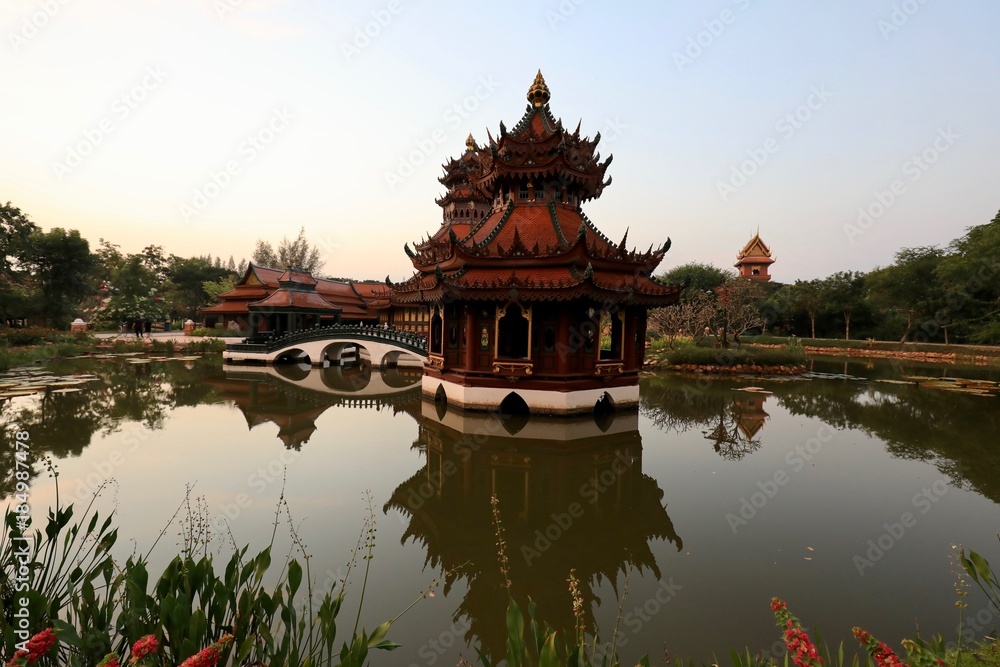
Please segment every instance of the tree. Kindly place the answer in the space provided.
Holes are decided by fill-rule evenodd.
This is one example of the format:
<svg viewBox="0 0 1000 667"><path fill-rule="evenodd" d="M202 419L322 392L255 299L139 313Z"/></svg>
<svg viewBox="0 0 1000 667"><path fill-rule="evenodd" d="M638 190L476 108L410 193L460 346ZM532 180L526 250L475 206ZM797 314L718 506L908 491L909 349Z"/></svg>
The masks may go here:
<svg viewBox="0 0 1000 667"><path fill-rule="evenodd" d="M721 269L708 264L697 262L691 262L676 267L657 276L657 280L664 283L684 286L684 293L697 292L705 293L713 290L721 285L734 276L734 272Z"/></svg>
<svg viewBox="0 0 1000 667"><path fill-rule="evenodd" d="M849 271L835 273L824 280L823 291L828 309L833 312L842 314L845 322L845 340L850 340L850 326L852 314L863 306L865 301L864 280L864 274Z"/></svg>
<svg viewBox="0 0 1000 667"><path fill-rule="evenodd" d="M826 296L823 283L819 280L813 280L807 281L797 280L794 284L787 287L791 292L787 301L795 311L803 312L808 316L811 326L811 337L816 339L816 317L823 308Z"/></svg>
<svg viewBox="0 0 1000 667"><path fill-rule="evenodd" d="M650 310L648 318L649 331L655 335L665 337L672 349L677 337L681 335L689 337L696 343L704 338L706 328L710 326L715 313L715 294L695 291L681 296L678 302L670 306Z"/></svg>
<svg viewBox="0 0 1000 667"><path fill-rule="evenodd" d="M235 286L236 281L232 274L216 281L207 281L202 283L202 288L207 296L208 302L216 302L221 294L231 291Z"/></svg>
<svg viewBox="0 0 1000 667"><path fill-rule="evenodd" d="M226 278L231 279L234 274L222 267L218 267L202 258L183 258L172 255L169 259L166 269L167 280L163 285L163 298L172 317L195 317L200 309L213 301L213 297L204 288L205 283L211 283Z"/></svg>
<svg viewBox="0 0 1000 667"><path fill-rule="evenodd" d="M29 248L25 254L25 262L36 285L40 296L40 310L49 326L68 327L73 313L82 299L93 291L91 282L94 259L90 252L89 245L76 229L68 231L61 228L54 228L49 232L33 231L28 240Z"/></svg>
<svg viewBox="0 0 1000 667"><path fill-rule="evenodd" d="M8 203L0 206L0 320L7 322L25 317L30 314L32 306L31 291L29 284L30 277L26 270L25 261L31 235L39 228L19 209Z"/></svg>
<svg viewBox="0 0 1000 667"><path fill-rule="evenodd" d="M872 302L884 310L901 312L906 316L907 324L899 342L905 342L920 322L924 338L932 337L941 326L940 318L936 316L945 300L945 290L934 278L944 252L933 246L905 248L896 253L895 264L872 271L867 277L868 295Z"/></svg>
<svg viewBox="0 0 1000 667"><path fill-rule="evenodd" d="M23 259L23 255L27 248L27 243L32 233L39 231L38 227L18 208L8 202L4 205L0 205L0 275L8 276Z"/></svg>
<svg viewBox="0 0 1000 667"><path fill-rule="evenodd" d="M936 318L940 319L947 339L948 327L952 320L958 320L957 325L973 342L986 343L1000 342L1000 248L1000 213L989 223L969 228L964 235L950 244L949 251L936 268L935 272L944 289L944 305Z"/></svg>
<svg viewBox="0 0 1000 667"><path fill-rule="evenodd" d="M320 257L319 250L306 239L304 228L300 228L298 236L293 241L284 236L278 247L276 252L269 242L258 239L251 260L254 264L279 268L294 268L313 273L319 270L324 264Z"/></svg>
<svg viewBox="0 0 1000 667"><path fill-rule="evenodd" d="M94 314L94 319L107 323L116 323L138 318L152 320L163 320L167 314L165 304L159 292L161 283L153 269L149 268L142 253L128 256L120 267L110 279L109 297Z"/></svg>
<svg viewBox="0 0 1000 667"><path fill-rule="evenodd" d="M256 265L261 266L274 267L278 267L278 261L276 253L270 243L260 239L256 242L255 248L251 256L251 262Z"/></svg>
<svg viewBox="0 0 1000 667"><path fill-rule="evenodd" d="M718 298L716 304L716 319L723 331L723 345L727 334L731 332L738 347L740 344L740 337L744 331L763 325L765 320L761 311L761 304L766 295L762 286L756 281L733 276L717 289Z"/></svg>

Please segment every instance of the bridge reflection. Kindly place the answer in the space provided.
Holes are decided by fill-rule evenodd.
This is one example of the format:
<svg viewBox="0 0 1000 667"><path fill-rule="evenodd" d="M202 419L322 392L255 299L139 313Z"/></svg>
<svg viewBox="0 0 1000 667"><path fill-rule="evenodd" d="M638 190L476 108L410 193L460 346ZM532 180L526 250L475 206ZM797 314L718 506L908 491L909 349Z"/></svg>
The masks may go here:
<svg viewBox="0 0 1000 667"><path fill-rule="evenodd" d="M512 436L499 415L437 415L433 404L425 401L415 447L424 454L425 464L395 489L383 512L397 512L406 523L402 543L412 540L426 549L428 566L445 571L445 593L460 581L469 588L454 613L455 627L467 627L466 641L479 643L487 654L500 659L506 650L503 624L496 623L506 608L492 517L491 496L497 496L504 529L513 595L526 613L529 593L538 605L539 620L572 632L574 621L566 580L571 567L575 569L586 610L596 601L594 587L606 579L616 588L621 574L631 569L660 578L661 572L649 542L666 539L679 550L683 547L669 516L657 481L642 472L642 444L636 414L622 414L603 429L593 417L546 421L533 417ZM593 632L593 615L585 614Z"/></svg>
<svg viewBox="0 0 1000 667"><path fill-rule="evenodd" d="M404 412L418 420L420 404L420 370L403 367L374 368L369 364L313 368L308 365L285 364L274 366L223 366L225 377L205 381L217 390L222 398L232 402L243 414L250 430L263 423L274 423L279 427L278 438L289 448L299 450L316 430L316 421L327 409L337 406L381 409L388 406L395 413Z"/></svg>

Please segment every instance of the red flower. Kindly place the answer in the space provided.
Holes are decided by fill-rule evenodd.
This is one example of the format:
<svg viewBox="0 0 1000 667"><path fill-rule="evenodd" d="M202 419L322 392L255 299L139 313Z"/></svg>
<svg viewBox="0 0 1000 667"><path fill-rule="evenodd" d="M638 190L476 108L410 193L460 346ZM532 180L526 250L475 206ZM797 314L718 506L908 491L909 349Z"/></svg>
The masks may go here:
<svg viewBox="0 0 1000 667"><path fill-rule="evenodd" d="M225 634L216 642L203 649L198 653L190 657L182 663L180 667L214 667L221 657L223 648L234 640L232 634Z"/></svg>
<svg viewBox="0 0 1000 667"><path fill-rule="evenodd" d="M57 641L57 637L55 631L51 628L48 628L36 634L26 643L27 655L28 664L34 663L50 651Z"/></svg>
<svg viewBox="0 0 1000 667"><path fill-rule="evenodd" d="M97 667L121 667L118 659L117 655L113 653L108 653L101 662L98 663Z"/></svg>
<svg viewBox="0 0 1000 667"><path fill-rule="evenodd" d="M139 639L133 644L131 652L130 664L134 664L146 657L156 652L158 648L158 642L154 635L150 634Z"/></svg>
<svg viewBox="0 0 1000 667"><path fill-rule="evenodd" d="M876 639L867 632L858 627L854 627L853 632L860 642L875 661L877 667L907 667L887 644Z"/></svg>
<svg viewBox="0 0 1000 667"><path fill-rule="evenodd" d="M212 644L184 661L180 667L214 667L222 655L216 644Z"/></svg>
<svg viewBox="0 0 1000 667"><path fill-rule="evenodd" d="M10 660L6 663L7 667L20 667L25 664L25 658L30 654L25 650L21 649L17 650Z"/></svg>
<svg viewBox="0 0 1000 667"><path fill-rule="evenodd" d="M804 631L796 618L788 611L786 603L777 598L773 598L771 604L778 627L784 627L783 637L793 661L797 667L819 667L823 664L823 660L808 634Z"/></svg>

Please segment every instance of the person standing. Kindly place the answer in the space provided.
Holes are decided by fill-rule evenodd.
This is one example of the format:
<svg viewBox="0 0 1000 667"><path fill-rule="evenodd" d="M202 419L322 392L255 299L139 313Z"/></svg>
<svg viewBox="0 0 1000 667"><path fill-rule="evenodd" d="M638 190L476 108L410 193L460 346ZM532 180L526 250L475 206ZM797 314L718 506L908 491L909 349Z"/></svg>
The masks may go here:
<svg viewBox="0 0 1000 667"><path fill-rule="evenodd" d="M142 318L136 317L133 322L133 330L137 338L141 339L142 335Z"/></svg>
<svg viewBox="0 0 1000 667"><path fill-rule="evenodd" d="M144 324L144 331L147 339L151 339L152 323L150 319L146 319L143 324Z"/></svg>

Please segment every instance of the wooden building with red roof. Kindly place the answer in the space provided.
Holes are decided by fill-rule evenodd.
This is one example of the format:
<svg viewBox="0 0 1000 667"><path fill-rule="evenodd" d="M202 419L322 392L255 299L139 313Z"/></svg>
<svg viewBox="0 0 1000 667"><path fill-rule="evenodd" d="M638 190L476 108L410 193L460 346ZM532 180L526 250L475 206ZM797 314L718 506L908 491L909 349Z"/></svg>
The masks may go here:
<svg viewBox="0 0 1000 667"><path fill-rule="evenodd" d="M739 270L739 276L765 282L770 280L769 266L776 261L771 255L770 249L761 239L758 231L743 248L738 255L737 262L733 265Z"/></svg>
<svg viewBox="0 0 1000 667"><path fill-rule="evenodd" d="M232 323L242 331L281 333L316 324L347 323L375 323L379 317L368 305L376 300L365 298L371 292L365 283L354 283L315 278L307 272L289 269L278 269L251 264L233 290L220 295L221 302L202 310L210 327L216 320L227 327ZM375 285L378 289L385 290L385 285ZM296 316L298 320L290 321L289 316Z"/></svg>
<svg viewBox="0 0 1000 667"><path fill-rule="evenodd" d="M394 309L419 307L429 316L429 361L425 367L424 394L467 409L529 409L534 413L564 414L591 411L600 400L619 408L638 404L638 373L643 363L647 308L674 304L681 288L659 284L650 277L671 245L669 240L644 252L627 248L627 232L619 243L612 242L583 214L582 203L599 197L612 180L605 175L612 157L602 160L597 150L600 134L590 138L564 128L549 110L549 91L540 71L528 92L528 110L510 131L501 121L499 135L480 148L470 135L463 156L447 162L441 182L449 189L437 202L443 209L442 226L420 244L404 248L417 272L408 280L392 285L388 297Z"/></svg>

